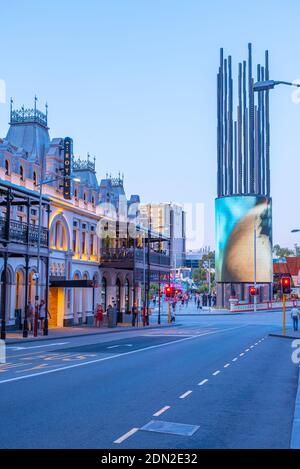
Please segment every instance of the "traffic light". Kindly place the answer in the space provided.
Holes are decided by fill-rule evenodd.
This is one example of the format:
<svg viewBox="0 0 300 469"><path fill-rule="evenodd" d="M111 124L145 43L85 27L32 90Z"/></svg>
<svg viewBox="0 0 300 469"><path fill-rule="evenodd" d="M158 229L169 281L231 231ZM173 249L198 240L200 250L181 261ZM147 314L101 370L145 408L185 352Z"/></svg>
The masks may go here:
<svg viewBox="0 0 300 469"><path fill-rule="evenodd" d="M281 284L282 294L287 294L291 293L291 278L289 277L282 277L281 280Z"/></svg>
<svg viewBox="0 0 300 469"><path fill-rule="evenodd" d="M169 285L166 285L165 288L165 294L167 298L171 298L172 296L172 292L173 288Z"/></svg>
<svg viewBox="0 0 300 469"><path fill-rule="evenodd" d="M258 295L258 289L256 287L252 286L250 286L249 289L249 294L252 296Z"/></svg>

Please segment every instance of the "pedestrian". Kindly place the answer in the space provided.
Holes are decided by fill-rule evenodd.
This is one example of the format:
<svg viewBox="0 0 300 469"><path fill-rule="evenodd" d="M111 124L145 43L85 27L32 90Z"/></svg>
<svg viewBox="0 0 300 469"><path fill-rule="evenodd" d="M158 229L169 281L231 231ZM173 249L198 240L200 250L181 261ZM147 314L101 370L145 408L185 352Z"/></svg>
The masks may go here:
<svg viewBox="0 0 300 469"><path fill-rule="evenodd" d="M112 324L113 318L113 306L110 304L109 304L106 311L108 322L108 327L113 327L113 322Z"/></svg>
<svg viewBox="0 0 300 469"><path fill-rule="evenodd" d="M209 307L211 307L212 297L211 293L210 292L207 296L208 304Z"/></svg>
<svg viewBox="0 0 300 469"><path fill-rule="evenodd" d="M201 302L201 297L199 296L197 300L197 309L202 309Z"/></svg>
<svg viewBox="0 0 300 469"><path fill-rule="evenodd" d="M44 328L44 327L46 316L46 304L44 300L41 300L41 302L39 308L39 316L40 324L42 331ZM49 316L49 313L48 314Z"/></svg>
<svg viewBox="0 0 300 469"><path fill-rule="evenodd" d="M135 327L136 323L138 319L138 309L137 302L135 301L132 307L132 327Z"/></svg>
<svg viewBox="0 0 300 469"><path fill-rule="evenodd" d="M34 328L34 323L35 315L34 308L30 300L29 300L26 308L26 312L25 316L27 320L28 325L28 327L30 323L30 329L32 333Z"/></svg>
<svg viewBox="0 0 300 469"><path fill-rule="evenodd" d="M101 304L97 304L97 306L95 316L95 326L98 327L102 326L100 325L102 324L104 311L102 306ZM98 325L99 323L99 326Z"/></svg>
<svg viewBox="0 0 300 469"><path fill-rule="evenodd" d="M299 313L300 315L298 308L294 307L293 307L291 311L291 317L293 321L293 327L294 331L298 331Z"/></svg>

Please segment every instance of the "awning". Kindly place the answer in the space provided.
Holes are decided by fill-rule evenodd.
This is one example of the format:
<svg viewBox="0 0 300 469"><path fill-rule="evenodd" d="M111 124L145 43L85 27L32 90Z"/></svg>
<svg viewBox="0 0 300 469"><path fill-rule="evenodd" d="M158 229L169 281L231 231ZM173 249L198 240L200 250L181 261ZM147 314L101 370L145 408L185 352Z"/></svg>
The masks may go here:
<svg viewBox="0 0 300 469"><path fill-rule="evenodd" d="M54 287L73 288L94 288L95 286L94 281L92 280L88 280L84 279L86 280L56 280L50 281L50 287Z"/></svg>

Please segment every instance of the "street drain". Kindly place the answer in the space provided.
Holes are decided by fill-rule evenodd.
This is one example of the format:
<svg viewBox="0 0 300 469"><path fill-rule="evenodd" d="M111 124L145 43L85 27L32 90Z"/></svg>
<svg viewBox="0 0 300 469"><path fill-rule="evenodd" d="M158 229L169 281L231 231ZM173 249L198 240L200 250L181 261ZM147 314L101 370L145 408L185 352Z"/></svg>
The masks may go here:
<svg viewBox="0 0 300 469"><path fill-rule="evenodd" d="M199 426L195 425L175 423L157 420L152 420L144 426L139 430L145 431L161 433L171 434L183 436L192 436L199 428Z"/></svg>

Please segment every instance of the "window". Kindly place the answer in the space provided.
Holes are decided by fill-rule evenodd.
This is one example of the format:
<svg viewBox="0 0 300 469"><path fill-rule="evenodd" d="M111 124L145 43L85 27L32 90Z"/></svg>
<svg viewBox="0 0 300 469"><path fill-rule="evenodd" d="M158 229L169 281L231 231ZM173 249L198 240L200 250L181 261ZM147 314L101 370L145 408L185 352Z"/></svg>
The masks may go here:
<svg viewBox="0 0 300 469"><path fill-rule="evenodd" d="M73 227L77 227L78 225L77 221L73 221Z"/></svg>
<svg viewBox="0 0 300 469"><path fill-rule="evenodd" d="M78 191L76 188L74 192L75 200L78 200Z"/></svg>
<svg viewBox="0 0 300 469"><path fill-rule="evenodd" d="M33 173L33 181L35 186L36 186L38 181L37 176L37 174L35 170Z"/></svg>
<svg viewBox="0 0 300 469"><path fill-rule="evenodd" d="M84 202L87 203L87 195L88 194L84 193Z"/></svg>
<svg viewBox="0 0 300 469"><path fill-rule="evenodd" d="M20 180L23 181L24 181L24 171L23 166L20 166Z"/></svg>
<svg viewBox="0 0 300 469"><path fill-rule="evenodd" d="M37 209L31 209L31 214L35 216L37 215Z"/></svg>
<svg viewBox="0 0 300 469"><path fill-rule="evenodd" d="M95 203L95 198L96 197L92 196L92 204L94 207Z"/></svg>
<svg viewBox="0 0 300 469"><path fill-rule="evenodd" d="M73 252L76 253L77 251L77 230L73 230Z"/></svg>
<svg viewBox="0 0 300 469"><path fill-rule="evenodd" d="M7 160L5 160L5 175L9 175L10 171L10 162Z"/></svg>
<svg viewBox="0 0 300 469"><path fill-rule="evenodd" d="M23 217L22 216L18 216L18 221L22 223L23 221Z"/></svg>
<svg viewBox="0 0 300 469"><path fill-rule="evenodd" d="M86 254L86 234L84 231L82 234L82 254Z"/></svg>
<svg viewBox="0 0 300 469"><path fill-rule="evenodd" d="M94 253L94 234L91 234L90 237L90 255L92 255L93 257Z"/></svg>

